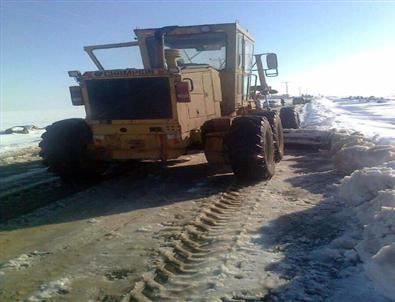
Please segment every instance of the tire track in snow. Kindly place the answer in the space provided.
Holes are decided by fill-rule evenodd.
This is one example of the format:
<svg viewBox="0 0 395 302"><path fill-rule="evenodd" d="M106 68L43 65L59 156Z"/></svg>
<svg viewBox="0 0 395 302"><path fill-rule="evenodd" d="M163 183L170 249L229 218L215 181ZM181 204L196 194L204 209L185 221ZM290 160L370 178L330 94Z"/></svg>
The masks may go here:
<svg viewBox="0 0 395 302"><path fill-rule="evenodd" d="M195 220L178 230L170 230L175 238L170 249L162 249L158 252L160 256L153 273L144 274L141 281L137 282L132 291L125 296L122 301L173 301L177 299L201 299L201 293L209 291L216 286L213 278L217 278L225 268L223 264L223 255L234 249L239 242L240 238L244 234L247 222L245 215L238 215L242 210L245 197L239 191L239 187L233 185L214 202L208 201L202 207ZM241 219L245 220L240 224Z"/></svg>

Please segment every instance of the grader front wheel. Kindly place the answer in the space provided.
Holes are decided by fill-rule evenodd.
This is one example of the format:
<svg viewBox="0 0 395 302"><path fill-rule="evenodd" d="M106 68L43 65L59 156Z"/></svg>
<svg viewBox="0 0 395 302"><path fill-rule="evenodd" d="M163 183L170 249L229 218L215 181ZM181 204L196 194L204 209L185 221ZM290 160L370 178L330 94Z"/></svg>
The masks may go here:
<svg viewBox="0 0 395 302"><path fill-rule="evenodd" d="M274 159L276 163L281 161L284 155L284 144L283 129L281 120L277 112L275 111L266 111L262 113L262 115L267 118L270 124L273 135L274 145Z"/></svg>
<svg viewBox="0 0 395 302"><path fill-rule="evenodd" d="M270 124L266 118L255 116L242 116L234 119L226 139L226 145L228 152L229 160L235 175L240 181L254 181L270 179L274 175L275 169L273 141L273 135Z"/></svg>
<svg viewBox="0 0 395 302"><path fill-rule="evenodd" d="M299 129L300 127L300 119L298 111L297 113L294 107L285 107L280 109L280 116L282 124L282 126L286 129Z"/></svg>

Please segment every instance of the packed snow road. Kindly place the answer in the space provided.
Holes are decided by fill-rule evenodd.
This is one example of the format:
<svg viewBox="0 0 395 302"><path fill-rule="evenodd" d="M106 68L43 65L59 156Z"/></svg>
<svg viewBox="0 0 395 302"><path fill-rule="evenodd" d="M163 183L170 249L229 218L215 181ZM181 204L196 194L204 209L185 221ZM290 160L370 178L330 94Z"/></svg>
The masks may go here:
<svg viewBox="0 0 395 302"><path fill-rule="evenodd" d="M270 181L243 187L237 186L231 173L214 174L206 165L202 154L193 155L165 169L156 170L138 180L132 174L113 179L37 210L29 214L1 224L0 249L0 301L7 301L186 301L242 301L251 300L274 301L355 301L389 301L376 292L367 278L355 272L362 271L361 264L351 246L335 249L327 246L345 231L349 218L340 215L343 205L332 197L336 189L334 184L343 177L334 172L330 161L318 153L293 151L289 153L277 167L276 176ZM364 284L363 288L348 287L344 294L338 296L343 281L356 275L359 279L355 282Z"/></svg>

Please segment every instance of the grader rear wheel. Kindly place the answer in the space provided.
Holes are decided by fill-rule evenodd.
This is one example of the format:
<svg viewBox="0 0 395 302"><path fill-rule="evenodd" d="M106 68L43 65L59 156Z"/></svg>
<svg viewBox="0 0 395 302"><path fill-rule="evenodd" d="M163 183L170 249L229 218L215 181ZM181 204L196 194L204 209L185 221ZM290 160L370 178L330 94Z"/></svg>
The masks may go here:
<svg viewBox="0 0 395 302"><path fill-rule="evenodd" d="M274 175L275 169L273 141L273 134L269 123L266 118L257 116L242 116L234 119L226 139L226 145L231 166L236 177L242 181L249 181L268 180Z"/></svg>
<svg viewBox="0 0 395 302"><path fill-rule="evenodd" d="M92 141L92 133L84 119L67 119L55 123L47 127L45 132L42 136L42 140L39 145L41 149L40 154L43 159L43 164L48 167L48 171L55 173L67 182L78 182L89 179L95 178L104 172L106 166L104 162L94 160L88 155L87 148Z"/></svg>

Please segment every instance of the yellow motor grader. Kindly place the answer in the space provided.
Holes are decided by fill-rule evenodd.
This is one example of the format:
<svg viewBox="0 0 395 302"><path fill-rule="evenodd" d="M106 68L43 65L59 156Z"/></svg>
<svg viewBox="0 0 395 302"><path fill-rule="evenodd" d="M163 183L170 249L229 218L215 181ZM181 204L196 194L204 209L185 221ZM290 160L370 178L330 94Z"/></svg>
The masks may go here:
<svg viewBox="0 0 395 302"><path fill-rule="evenodd" d="M281 108L279 113L269 108L265 100L267 95L275 92L267 85L265 77L277 76L277 57L274 53L254 54L254 41L249 32L236 23L190 26L174 26L135 30L136 40L131 42L90 46L84 48L98 69L86 72L70 71L68 75L78 81L78 86L70 86L72 105L85 106L86 118L62 120L48 126L40 144L43 161L49 170L66 179L84 178L102 174L108 162L136 160L160 160L164 162L179 157L191 149L203 149L209 164L230 165L238 178L245 180L271 179L275 170L275 163L281 160L284 148L282 126L279 114L289 124L298 126L297 115L292 107Z"/></svg>

